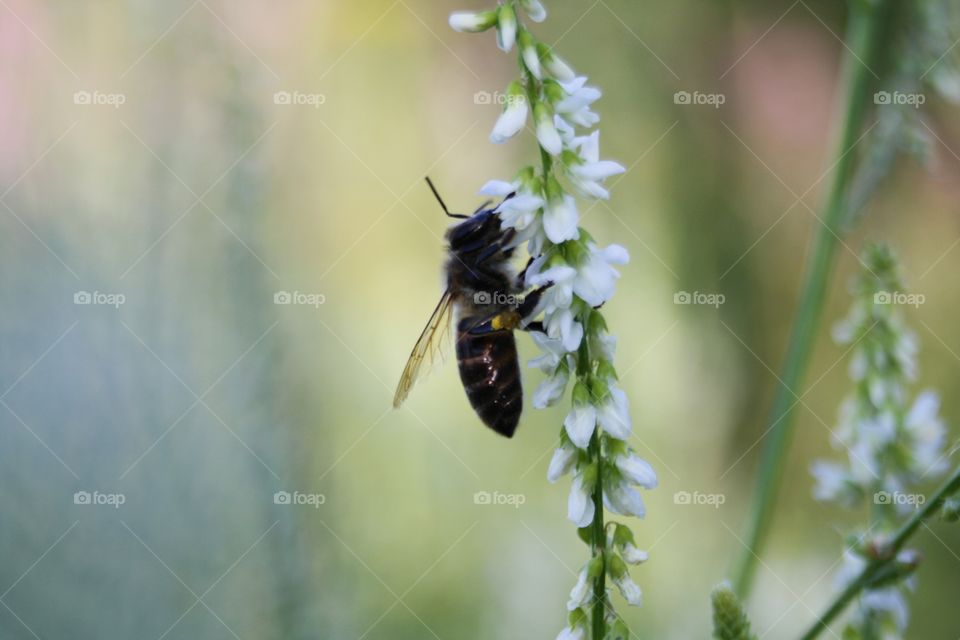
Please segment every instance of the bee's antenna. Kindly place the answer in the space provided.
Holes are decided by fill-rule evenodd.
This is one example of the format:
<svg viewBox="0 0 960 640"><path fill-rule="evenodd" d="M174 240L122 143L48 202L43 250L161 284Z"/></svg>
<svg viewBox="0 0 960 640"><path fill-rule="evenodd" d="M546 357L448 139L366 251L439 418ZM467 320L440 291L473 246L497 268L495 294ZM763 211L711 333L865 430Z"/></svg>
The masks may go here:
<svg viewBox="0 0 960 640"><path fill-rule="evenodd" d="M427 183L446 215L455 218L469 218L470 216L462 214L451 213L448 209L429 177L424 177Z"/></svg>

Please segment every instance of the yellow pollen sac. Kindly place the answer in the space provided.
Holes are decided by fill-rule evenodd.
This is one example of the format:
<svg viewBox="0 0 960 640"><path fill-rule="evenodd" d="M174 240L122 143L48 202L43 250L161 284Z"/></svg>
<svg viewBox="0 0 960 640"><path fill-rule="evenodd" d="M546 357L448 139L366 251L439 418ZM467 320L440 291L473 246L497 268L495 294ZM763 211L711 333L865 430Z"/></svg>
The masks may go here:
<svg viewBox="0 0 960 640"><path fill-rule="evenodd" d="M518 313L510 311L499 314L491 320L491 327L495 330L501 330L503 329L512 330L519 326L520 318Z"/></svg>

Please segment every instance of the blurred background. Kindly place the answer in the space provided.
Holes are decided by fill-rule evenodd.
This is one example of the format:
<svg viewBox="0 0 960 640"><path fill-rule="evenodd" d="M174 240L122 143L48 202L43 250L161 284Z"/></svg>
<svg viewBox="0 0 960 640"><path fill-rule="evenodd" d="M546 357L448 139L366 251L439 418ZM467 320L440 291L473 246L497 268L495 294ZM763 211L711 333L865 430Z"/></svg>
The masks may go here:
<svg viewBox="0 0 960 640"><path fill-rule="evenodd" d="M492 97L516 75L513 57L497 52L492 35L457 35L446 26L450 10L486 6L419 0L332 2L1 0L0 5L0 323L0 638L553 638L565 622L564 604L586 552L565 518L568 480L549 486L544 477L565 410L527 411L510 442L485 429L467 405L452 358L419 384L402 410L390 408L396 378L439 296L445 219L422 180L429 173L454 211L474 210L479 186L535 159L530 137L492 146L487 137L500 108ZM607 204L583 205L584 223L600 242L625 244L633 257L605 314L619 339L619 370L634 412L634 447L656 467L661 481L635 531L652 560L632 572L646 595L642 609L617 605L639 638L708 637L710 592L738 553L766 416L775 384L824 185L845 14L841 3L797 2L549 2L550 17L535 32L601 89L603 155L628 166ZM784 488L750 612L763 638L793 638L828 601L845 531L863 518L811 500L810 460L831 453L829 429L848 384L843 356L828 329L849 307L848 286L864 241L886 238L901 256L908 286L927 301L905 311L922 344L919 385L940 389L953 441L960 422L956 274L960 266L958 202L960 131L948 106L929 94L923 118L938 136L929 167L903 161L869 205L864 220L841 249L820 336L807 379ZM934 523L915 542L924 554L908 637L960 637L960 530ZM680 291L723 294L720 307L673 304ZM676 504L682 491L723 495L720 507ZM678 91L723 95L723 105L676 104ZM518 337L524 362L535 354L528 337ZM497 491L515 504L482 504ZM525 370L528 399L540 373Z"/></svg>

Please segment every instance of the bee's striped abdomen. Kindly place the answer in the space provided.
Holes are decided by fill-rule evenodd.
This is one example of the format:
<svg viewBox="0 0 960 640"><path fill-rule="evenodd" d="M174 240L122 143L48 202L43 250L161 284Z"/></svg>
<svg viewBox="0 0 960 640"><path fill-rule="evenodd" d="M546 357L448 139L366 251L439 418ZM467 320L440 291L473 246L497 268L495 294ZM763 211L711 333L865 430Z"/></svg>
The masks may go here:
<svg viewBox="0 0 960 640"><path fill-rule="evenodd" d="M522 390L517 352L513 332L509 330L496 330L475 334L468 331L477 324L477 318L468 317L459 320L456 351L461 380L473 408L486 425L506 437L512 437L517 426L522 409Z"/></svg>

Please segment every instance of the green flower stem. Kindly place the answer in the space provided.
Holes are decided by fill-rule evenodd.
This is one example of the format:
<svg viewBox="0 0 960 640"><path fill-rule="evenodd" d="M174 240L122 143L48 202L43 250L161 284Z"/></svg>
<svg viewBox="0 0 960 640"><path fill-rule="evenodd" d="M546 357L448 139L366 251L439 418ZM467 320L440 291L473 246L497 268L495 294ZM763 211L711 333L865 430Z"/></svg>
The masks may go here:
<svg viewBox="0 0 960 640"><path fill-rule="evenodd" d="M756 562L767 535L783 473L785 459L792 436L795 401L794 389L800 384L806 370L820 323L827 287L846 211L846 196L855 165L852 150L861 133L871 97L873 74L870 70L880 56L890 0L852 0L847 37L847 46L840 86L846 87L844 110L833 175L809 262L783 370L770 414L769 429L761 456L760 468L744 546L733 571L736 592L744 599L749 593L756 568Z"/></svg>
<svg viewBox="0 0 960 640"><path fill-rule="evenodd" d="M923 523L940 510L945 501L960 490L960 467L958 467L950 478L935 492L933 496L902 525L883 548L878 558L871 561L853 581L836 598L827 610L810 628L803 636L801 640L813 640L832 622L861 591L868 587L877 576L883 573L896 558L897 554Z"/></svg>
<svg viewBox="0 0 960 640"><path fill-rule="evenodd" d="M598 431L595 430L589 446L590 457L593 463L597 465L598 471L596 484L593 493L593 498L595 509L591 530L591 548L594 554L603 554L605 547L605 530L603 508L603 475L601 467L601 448ZM596 640L603 640L606 636L606 622L605 618L606 598L606 587L605 583L606 569L606 558L602 556L603 569L595 579L593 586L593 604L592 625L593 629L592 638Z"/></svg>
<svg viewBox="0 0 960 640"><path fill-rule="evenodd" d="M606 636L606 563L607 559L604 555L606 544L606 537L603 508L603 482L602 451L598 426L592 435L588 448L588 454L591 464L596 465L596 482L593 490L594 514L589 536L592 555L600 557L602 564L601 572L594 578L593 589L592 640L603 640ZM594 366L586 336L578 349L576 373L578 378L588 380Z"/></svg>
<svg viewBox="0 0 960 640"><path fill-rule="evenodd" d="M590 546L594 555L602 554L605 548L605 538L603 506L603 476L601 464L602 454L598 430L595 430L588 447L590 462L596 466L598 473L592 497L595 509L593 520L590 526ZM606 602L606 575L605 558L601 558L605 565L594 580L593 591L592 636L593 640L603 640L607 633L605 616ZM580 346L577 356L577 378L588 379L592 370L592 361L586 336ZM528 102L531 110L540 96L536 79L524 70L525 80L524 84ZM548 152L538 145L541 159L543 184L547 186L552 170L552 158Z"/></svg>

